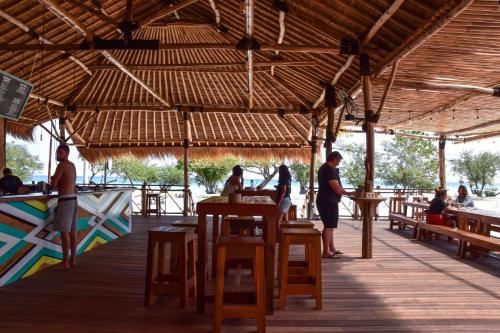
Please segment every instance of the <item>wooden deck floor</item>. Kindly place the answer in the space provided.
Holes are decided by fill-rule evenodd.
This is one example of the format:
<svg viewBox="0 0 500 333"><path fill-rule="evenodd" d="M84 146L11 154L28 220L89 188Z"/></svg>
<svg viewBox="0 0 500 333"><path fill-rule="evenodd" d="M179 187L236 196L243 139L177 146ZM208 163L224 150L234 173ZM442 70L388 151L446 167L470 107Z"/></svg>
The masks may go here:
<svg viewBox="0 0 500 333"><path fill-rule="evenodd" d="M359 222L343 221L336 237L339 246L345 253L342 260L323 260L323 283L324 299L323 312L313 311L313 300L301 298L288 300L288 309L267 317L267 332L500 332L500 260L491 258L459 259L455 253L455 247L443 241L417 243L409 238L410 232L390 232L385 221L375 223L374 260L360 260L361 231L352 228ZM109 243L82 256L78 267L68 272L50 268L32 277L0 289L0 332L87 332L177 332L210 332L212 325L212 309L209 304L206 315L195 314L193 299L187 310L176 309L177 300L166 297L149 309L143 306L143 294L146 246L146 230L159 222L153 219L145 221L137 216L134 220L134 232L126 237ZM226 320L222 331L229 332L255 331L254 321L250 320ZM163 217L162 223L172 219Z"/></svg>

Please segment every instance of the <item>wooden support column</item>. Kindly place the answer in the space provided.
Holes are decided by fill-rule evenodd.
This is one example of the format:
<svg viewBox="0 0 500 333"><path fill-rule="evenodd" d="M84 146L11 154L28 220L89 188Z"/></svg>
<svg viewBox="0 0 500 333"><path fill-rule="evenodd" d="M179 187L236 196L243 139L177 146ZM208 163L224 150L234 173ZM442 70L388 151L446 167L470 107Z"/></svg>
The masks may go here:
<svg viewBox="0 0 500 333"><path fill-rule="evenodd" d="M311 147L310 166L309 177L310 175L309 186L309 200L307 210L307 218L310 219L314 216L315 182L315 159L317 151L317 144L318 120L317 115L313 115L311 122L311 139L310 143Z"/></svg>
<svg viewBox="0 0 500 333"><path fill-rule="evenodd" d="M440 188L446 188L446 171L445 152L446 138L445 136L441 136L439 140L439 184Z"/></svg>
<svg viewBox="0 0 500 333"><path fill-rule="evenodd" d="M64 117L60 117L59 120L59 141L60 143L64 143L66 139L66 130L65 123L66 119Z"/></svg>
<svg viewBox="0 0 500 333"><path fill-rule="evenodd" d="M183 216L188 216L189 210L189 167L188 169L189 161L189 154L188 156L190 141L191 141L190 128L189 116L187 112L183 112L184 130L184 141L183 139L184 152L183 167L184 177L183 181L184 183L183 212Z"/></svg>
<svg viewBox="0 0 500 333"><path fill-rule="evenodd" d="M372 88L369 74L363 72L362 78L364 99L365 115L364 129L366 133L366 154L365 165L366 173L364 189L365 193L373 191L373 186L375 175L375 157L374 152L375 142L374 131L376 121L372 107L373 101ZM362 251L362 257L366 259L372 258L372 238L373 208L373 204L371 201L367 201L363 206L363 210Z"/></svg>
<svg viewBox="0 0 500 333"><path fill-rule="evenodd" d="M335 139L334 130L334 121L336 102L335 91L335 87L328 84L325 87L325 105L327 108L327 123L325 139L325 144L324 144L326 152L326 156L332 152L333 148L333 144Z"/></svg>
<svg viewBox="0 0 500 333"><path fill-rule="evenodd" d="M3 170L6 166L6 132L7 122L4 118L0 118L0 169Z"/></svg>

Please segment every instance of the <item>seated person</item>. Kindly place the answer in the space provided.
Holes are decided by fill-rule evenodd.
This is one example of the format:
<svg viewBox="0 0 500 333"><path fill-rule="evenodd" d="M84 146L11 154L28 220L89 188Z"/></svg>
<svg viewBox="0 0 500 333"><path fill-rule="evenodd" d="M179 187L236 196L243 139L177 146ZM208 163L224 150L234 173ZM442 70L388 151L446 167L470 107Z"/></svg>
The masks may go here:
<svg viewBox="0 0 500 333"><path fill-rule="evenodd" d="M463 205L465 207L474 207L474 203L472 199L468 194L468 192L466 186L462 185L461 184L458 188L458 195L454 203Z"/></svg>
<svg viewBox="0 0 500 333"><path fill-rule="evenodd" d="M232 174L227 180L222 191L221 196L230 196L228 195L238 192L236 191L240 191L243 189L242 184L243 170L240 165L235 165L232 170Z"/></svg>
<svg viewBox="0 0 500 333"><path fill-rule="evenodd" d="M446 213L448 209L447 197L447 189L440 188L435 190L435 197L430 203L429 208L426 213L426 219L427 223L431 224L442 225L448 225Z"/></svg>
<svg viewBox="0 0 500 333"><path fill-rule="evenodd" d="M23 184L20 178L16 176L12 175L12 173L11 169L7 168L6 167L3 171L4 178L3 176L0 180L0 188L3 192L5 194L18 194L18 190Z"/></svg>

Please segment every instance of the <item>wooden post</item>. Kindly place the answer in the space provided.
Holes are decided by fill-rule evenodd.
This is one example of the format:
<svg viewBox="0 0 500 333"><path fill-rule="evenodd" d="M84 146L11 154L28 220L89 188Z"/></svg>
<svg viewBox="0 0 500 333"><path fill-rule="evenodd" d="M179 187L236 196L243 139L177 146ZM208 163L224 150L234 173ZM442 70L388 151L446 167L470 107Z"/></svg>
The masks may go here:
<svg viewBox="0 0 500 333"><path fill-rule="evenodd" d="M52 118L50 121L51 123L49 139L49 147L48 166L48 172L47 183L50 183L51 172L52 164L53 145L53 134L52 136L53 128L53 123ZM56 134L55 132L54 135Z"/></svg>
<svg viewBox="0 0 500 333"><path fill-rule="evenodd" d="M0 118L0 169L3 170L6 166L6 134L7 122L4 118Z"/></svg>
<svg viewBox="0 0 500 333"><path fill-rule="evenodd" d="M327 108L327 123L325 141L325 146L326 156L332 152L332 147L334 140L334 120L336 103L335 94L335 88L328 83L325 87L325 105Z"/></svg>
<svg viewBox="0 0 500 333"><path fill-rule="evenodd" d="M7 167L6 144L7 138L7 126L8 120L1 118L0 119L0 167L2 170Z"/></svg>
<svg viewBox="0 0 500 333"><path fill-rule="evenodd" d="M439 184L440 188L446 188L446 171L445 152L446 138L445 136L441 136L439 140Z"/></svg>
<svg viewBox="0 0 500 333"><path fill-rule="evenodd" d="M147 183L148 182L144 181L142 186L141 187L141 214L142 216L146 216L146 211L147 207L146 206L147 202L146 198L147 192Z"/></svg>
<svg viewBox="0 0 500 333"><path fill-rule="evenodd" d="M307 210L307 218L310 219L314 216L314 212L315 186L315 159L317 151L317 142L318 120L317 115L313 115L311 122L311 139L310 143L311 147L310 166L309 177L310 175L309 188L309 200Z"/></svg>
<svg viewBox="0 0 500 333"><path fill-rule="evenodd" d="M364 129L366 133L366 155L365 166L366 172L364 192L373 192L373 186L375 173L374 152L374 130L376 121L372 107L373 102L372 93L372 88L369 75L362 75L363 88L365 112L365 116ZM372 241L373 205L371 201L367 201L363 206L363 210L362 251L362 257L366 259L372 258Z"/></svg>
<svg viewBox="0 0 500 333"><path fill-rule="evenodd" d="M190 126L189 120L187 112L183 112L184 126L184 143L183 141L184 148L184 158L183 162L184 180L183 179L184 185L184 189L183 212L183 216L188 216L189 208L189 167L188 169L189 161L188 150L190 142L190 130L189 126Z"/></svg>
<svg viewBox="0 0 500 333"><path fill-rule="evenodd" d="M65 118L64 117L60 117L59 120L59 141L60 143L64 143L66 138L65 122Z"/></svg>

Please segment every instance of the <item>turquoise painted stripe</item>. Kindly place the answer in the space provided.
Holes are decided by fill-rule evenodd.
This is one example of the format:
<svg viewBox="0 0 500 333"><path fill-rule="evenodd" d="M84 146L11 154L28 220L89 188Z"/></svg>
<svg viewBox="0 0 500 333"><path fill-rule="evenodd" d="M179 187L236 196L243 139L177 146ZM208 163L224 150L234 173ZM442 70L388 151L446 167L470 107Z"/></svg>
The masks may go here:
<svg viewBox="0 0 500 333"><path fill-rule="evenodd" d="M128 231L110 219L107 219L105 223L109 223L111 225L123 234L127 234L128 232Z"/></svg>
<svg viewBox="0 0 500 333"><path fill-rule="evenodd" d="M130 222L129 223L129 219L126 219L120 216L117 216L117 219L121 221L122 223L128 227Z"/></svg>
<svg viewBox="0 0 500 333"><path fill-rule="evenodd" d="M2 248L6 243L1 241L0 242L0 248Z"/></svg>
<svg viewBox="0 0 500 333"><path fill-rule="evenodd" d="M49 216L49 211L45 211L45 212L39 210L22 201L16 201L14 202L9 202L8 204L27 213L36 217L44 220L48 218Z"/></svg>
<svg viewBox="0 0 500 333"><path fill-rule="evenodd" d="M77 231L81 231L93 227L89 225L90 217L84 217L86 218L81 218L77 220Z"/></svg>
<svg viewBox="0 0 500 333"><path fill-rule="evenodd" d="M26 241L21 240L13 246L10 250L3 254L0 258L0 265L3 265L17 253L25 246L28 244Z"/></svg>
<svg viewBox="0 0 500 333"><path fill-rule="evenodd" d="M41 250L34 256L20 269L5 283L9 284L18 280L43 256L45 255L57 258L58 259L62 259L62 254L56 251L46 248L44 248Z"/></svg>
<svg viewBox="0 0 500 333"><path fill-rule="evenodd" d="M83 252L96 237L96 236L100 236L108 242L113 240L114 239L98 230L96 230L88 240L81 246L80 247L77 254L82 254Z"/></svg>
<svg viewBox="0 0 500 333"><path fill-rule="evenodd" d="M0 238L2 233L21 239L25 237L28 233L27 231L21 230L5 224L0 223Z"/></svg>

